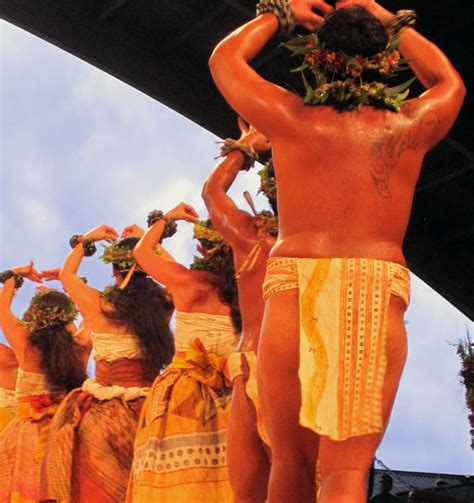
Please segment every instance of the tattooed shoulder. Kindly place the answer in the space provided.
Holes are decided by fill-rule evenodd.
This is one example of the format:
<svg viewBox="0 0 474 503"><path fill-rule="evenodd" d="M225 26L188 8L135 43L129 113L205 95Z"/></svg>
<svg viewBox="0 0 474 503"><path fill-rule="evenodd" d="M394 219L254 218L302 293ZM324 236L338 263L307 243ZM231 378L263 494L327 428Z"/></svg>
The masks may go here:
<svg viewBox="0 0 474 503"><path fill-rule="evenodd" d="M405 127L402 124L385 128L386 133L384 137L378 141L374 143L371 152L371 174L373 182L379 194L386 198L391 198L390 189L390 181L393 170L398 166L404 153L410 150L417 150L424 141L424 139L429 138L440 125L440 121L439 114L435 111L429 111L423 115L421 119ZM386 118L386 122L391 119Z"/></svg>

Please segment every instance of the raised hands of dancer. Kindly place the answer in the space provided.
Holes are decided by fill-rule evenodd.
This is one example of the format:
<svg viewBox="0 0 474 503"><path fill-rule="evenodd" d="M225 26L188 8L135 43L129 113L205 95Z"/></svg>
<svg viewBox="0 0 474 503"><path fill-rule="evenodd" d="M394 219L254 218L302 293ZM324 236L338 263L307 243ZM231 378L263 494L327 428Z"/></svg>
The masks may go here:
<svg viewBox="0 0 474 503"><path fill-rule="evenodd" d="M238 123L241 134L239 141L255 149L256 152L260 154L268 151L272 147L267 137L261 133L255 128L247 123L240 117L238 119Z"/></svg>
<svg viewBox="0 0 474 503"><path fill-rule="evenodd" d="M27 265L14 267L12 270L13 272L22 276L22 277L34 282L41 283L42 279L41 273L35 269L33 262L32 261Z"/></svg>
<svg viewBox="0 0 474 503"><path fill-rule="evenodd" d="M304 26L309 31L314 31L323 23L325 15L333 11L335 9L323 0L290 0L290 5L294 15L296 24ZM317 10L321 14L318 14L313 10Z"/></svg>
<svg viewBox="0 0 474 503"><path fill-rule="evenodd" d="M104 240L108 242L114 242L118 237L118 233L114 228L104 224L102 224L83 235L84 239L90 239L94 241L99 241Z"/></svg>
<svg viewBox="0 0 474 503"><path fill-rule="evenodd" d="M146 230L136 224L132 224L124 228L121 234L121 239L134 237L135 238L140 238L144 235L145 231Z"/></svg>
<svg viewBox="0 0 474 503"><path fill-rule="evenodd" d="M51 268L53 269L43 270L41 271L41 275L42 279L46 281L50 281L59 280L60 268Z"/></svg>
<svg viewBox="0 0 474 503"><path fill-rule="evenodd" d="M199 220L199 216L195 209L190 205L186 203L182 202L166 214L166 217L170 218L177 221L182 220L189 222L195 222Z"/></svg>

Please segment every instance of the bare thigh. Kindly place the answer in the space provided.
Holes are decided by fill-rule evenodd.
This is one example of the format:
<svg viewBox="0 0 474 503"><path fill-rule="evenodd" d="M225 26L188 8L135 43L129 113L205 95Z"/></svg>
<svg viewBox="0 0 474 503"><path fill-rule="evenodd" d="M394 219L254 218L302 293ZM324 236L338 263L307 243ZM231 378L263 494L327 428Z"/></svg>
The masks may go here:
<svg viewBox="0 0 474 503"><path fill-rule="evenodd" d="M374 458L376 450L380 443L387 427L406 359L407 350L406 333L404 323L404 314L405 308L403 302L397 297L392 296L389 308L387 343L387 368L382 393L382 411L384 423L384 431L380 433L354 437L344 441L334 441L325 436L320 439L319 459L323 483L326 476L341 470L352 470L367 474Z"/></svg>
<svg viewBox="0 0 474 503"><path fill-rule="evenodd" d="M263 419L267 430L275 459L281 457L291 462L316 463L318 438L314 432L299 425L299 412L301 404L301 394L298 374L299 362L299 296L297 288L274 294L267 300L259 343L258 360L258 385L261 402Z"/></svg>
<svg viewBox="0 0 474 503"><path fill-rule="evenodd" d="M256 415L255 407L246 394L243 376L239 376L234 382L228 430L228 468L232 486L236 495L261 496L260 501L265 501L270 467L269 459L263 443L257 430Z"/></svg>

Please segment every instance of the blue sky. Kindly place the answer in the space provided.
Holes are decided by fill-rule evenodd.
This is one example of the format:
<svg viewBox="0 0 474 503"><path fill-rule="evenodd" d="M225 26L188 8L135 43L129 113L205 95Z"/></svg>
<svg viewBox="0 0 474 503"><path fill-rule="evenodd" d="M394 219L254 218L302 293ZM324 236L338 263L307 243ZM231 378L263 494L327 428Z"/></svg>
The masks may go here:
<svg viewBox="0 0 474 503"><path fill-rule="evenodd" d="M34 260L38 268L59 267L68 251L68 239L72 234L84 232L103 222L120 229L131 223L145 224L146 214L152 209L168 209L182 201L193 204L203 218L205 213L200 194L202 183L215 162L218 149L216 137L178 114L123 83L51 45L2 21L1 32L1 108L0 270ZM447 473L474 473L463 388L458 379L460 364L453 345L472 325L464 316L424 283L412 277L412 303L407 313L410 352L389 428L377 455L389 468ZM166 244L180 261L190 263L194 250L191 226L181 223L178 234ZM80 274L87 276L91 285L100 289L111 282L111 271L95 257L84 261ZM231 193L244 208L243 190L256 194L259 181L255 172L242 174ZM15 299L14 311L22 314L33 293L33 285L26 284ZM264 197L255 198L257 207L265 207Z"/></svg>

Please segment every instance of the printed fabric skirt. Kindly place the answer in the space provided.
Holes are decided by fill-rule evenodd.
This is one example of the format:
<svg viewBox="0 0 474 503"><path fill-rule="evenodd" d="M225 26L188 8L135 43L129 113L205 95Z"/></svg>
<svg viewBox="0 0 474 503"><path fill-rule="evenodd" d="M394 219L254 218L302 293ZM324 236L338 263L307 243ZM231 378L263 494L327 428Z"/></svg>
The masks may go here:
<svg viewBox="0 0 474 503"><path fill-rule="evenodd" d="M185 354L178 353L168 368L155 381L145 402L140 418L135 443L134 456L126 502L195 503L232 503L233 495L227 471L226 444L228 417L230 407L231 387L224 374L226 358L207 352L200 340L196 338Z"/></svg>
<svg viewBox="0 0 474 503"><path fill-rule="evenodd" d="M18 403L15 418L0 435L0 503L37 503L40 499L39 491L41 466L44 455L52 419L58 407L57 402L61 400L46 394L21 398Z"/></svg>
<svg viewBox="0 0 474 503"><path fill-rule="evenodd" d="M41 476L41 497L67 503L124 503L133 456L133 445L140 412L149 388L136 386L106 385L102 378L101 383L87 379L81 388L74 390L66 397L57 412L52 425ZM113 367L119 367L114 374L128 372L129 366L139 366L139 362L112 362ZM101 372L103 364L99 362L96 368L96 379Z"/></svg>

